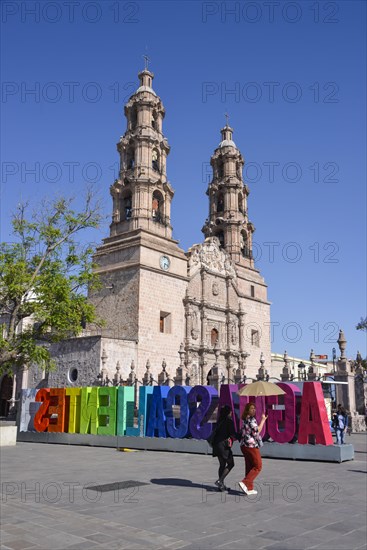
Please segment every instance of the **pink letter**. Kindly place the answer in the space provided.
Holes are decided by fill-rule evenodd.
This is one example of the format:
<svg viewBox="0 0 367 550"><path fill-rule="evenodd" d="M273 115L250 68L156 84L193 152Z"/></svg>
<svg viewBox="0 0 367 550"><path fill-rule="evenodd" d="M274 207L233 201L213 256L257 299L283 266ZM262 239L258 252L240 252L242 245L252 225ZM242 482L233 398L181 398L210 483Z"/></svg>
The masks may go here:
<svg viewBox="0 0 367 550"><path fill-rule="evenodd" d="M309 436L314 436L316 444L332 445L333 441L329 425L322 388L320 382L305 382L303 386L303 391L301 413L298 440L298 444L307 444L309 441Z"/></svg>

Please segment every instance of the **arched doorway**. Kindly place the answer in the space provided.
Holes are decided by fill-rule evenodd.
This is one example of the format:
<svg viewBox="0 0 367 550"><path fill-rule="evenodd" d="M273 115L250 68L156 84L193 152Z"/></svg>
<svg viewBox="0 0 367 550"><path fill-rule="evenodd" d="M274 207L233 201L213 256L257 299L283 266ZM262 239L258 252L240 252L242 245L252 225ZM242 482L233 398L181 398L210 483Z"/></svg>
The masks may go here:
<svg viewBox="0 0 367 550"><path fill-rule="evenodd" d="M9 401L12 397L13 385L13 378L8 375L4 375L1 382L0 391L0 417L6 417L8 414L10 405Z"/></svg>

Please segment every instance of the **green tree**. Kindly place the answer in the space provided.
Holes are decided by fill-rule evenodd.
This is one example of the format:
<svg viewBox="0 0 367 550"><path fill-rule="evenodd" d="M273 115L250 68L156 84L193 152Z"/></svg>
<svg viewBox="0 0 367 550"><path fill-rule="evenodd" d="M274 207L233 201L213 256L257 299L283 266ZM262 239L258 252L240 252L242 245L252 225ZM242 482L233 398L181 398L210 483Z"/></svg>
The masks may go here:
<svg viewBox="0 0 367 550"><path fill-rule="evenodd" d="M359 330L367 331L367 317L363 318L363 316L360 321L356 326L356 329Z"/></svg>
<svg viewBox="0 0 367 550"><path fill-rule="evenodd" d="M73 199L61 198L43 202L35 213L28 215L28 205L19 205L12 221L14 238L12 242L0 243L0 372L11 372L22 366L29 366L32 362L41 365L47 369L53 366L49 351L50 344L79 334L84 323L102 324L96 317L94 307L87 301L87 289L98 287L98 276L94 273L91 258L93 250L91 246L81 246L75 238L86 228L98 228L102 220L100 205L92 191L88 190L82 211L77 212L72 207Z"/></svg>

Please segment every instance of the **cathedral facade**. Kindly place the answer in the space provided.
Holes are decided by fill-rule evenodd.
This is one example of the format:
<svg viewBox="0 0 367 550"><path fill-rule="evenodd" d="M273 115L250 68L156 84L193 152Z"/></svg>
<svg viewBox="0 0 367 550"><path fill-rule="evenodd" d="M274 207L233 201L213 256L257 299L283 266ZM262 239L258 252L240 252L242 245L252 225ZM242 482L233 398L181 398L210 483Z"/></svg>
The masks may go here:
<svg viewBox="0 0 367 550"><path fill-rule="evenodd" d="M170 147L163 131L165 112L162 102L153 89L153 73L146 69L139 74L140 85L124 107L128 127L117 145L120 162L119 176L110 188L113 206L110 234L97 249L94 258L103 288L89 297L106 323L105 333L121 343L128 342L135 346L135 373L139 379L145 374L147 361L155 381L165 360L171 377L179 367L193 384L206 383L213 373L231 382L236 372L255 377L262 351L266 366L270 366L270 305L267 299L267 286L254 264L252 253L253 224L249 221L247 204L249 189L242 179L243 158L232 138L233 131L228 124L221 130L221 141L211 157L213 176L207 190L209 202L209 215L203 226L204 243L192 246L186 254L172 237L171 205L175 191L167 177L167 159ZM125 375L127 367L123 352L119 362Z"/></svg>
<svg viewBox="0 0 367 550"><path fill-rule="evenodd" d="M112 216L109 235L95 251L94 262L101 281L101 288L88 296L106 325L102 328L88 326L79 337L52 345L51 352L57 366L57 370L46 373L34 366L27 372L23 387L51 387L84 386L102 383L128 383L135 379L142 383L157 383L162 373L170 379L171 384L215 384L237 382L246 377L255 378L260 366L271 368L270 330L270 305L267 299L267 286L254 264L252 253L253 224L249 221L247 205L249 190L242 177L244 160L232 137L233 131L228 124L221 130L221 141L211 157L213 176L208 186L209 215L203 226L204 241L191 247L186 253L172 237L171 205L175 192L167 177L167 159L170 147L163 131L165 112L162 102L152 87L154 74L146 68L139 75L140 85L124 107L127 124L126 130L117 145L120 162L119 176L110 187L112 199Z"/></svg>

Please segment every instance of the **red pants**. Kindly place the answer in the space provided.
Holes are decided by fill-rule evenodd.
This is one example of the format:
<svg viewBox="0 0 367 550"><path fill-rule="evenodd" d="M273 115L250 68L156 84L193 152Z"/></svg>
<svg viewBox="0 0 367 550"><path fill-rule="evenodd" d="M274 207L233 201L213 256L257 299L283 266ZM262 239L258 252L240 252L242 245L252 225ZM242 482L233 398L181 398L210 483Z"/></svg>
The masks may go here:
<svg viewBox="0 0 367 550"><path fill-rule="evenodd" d="M262 468L262 461L260 452L260 448L250 448L245 446L241 446L241 449L244 456L245 462L246 475L243 481L248 489L253 491L253 483L255 479L259 474Z"/></svg>

